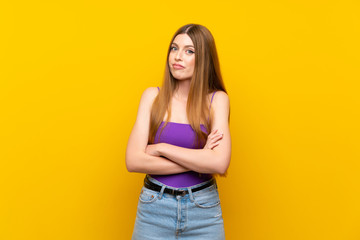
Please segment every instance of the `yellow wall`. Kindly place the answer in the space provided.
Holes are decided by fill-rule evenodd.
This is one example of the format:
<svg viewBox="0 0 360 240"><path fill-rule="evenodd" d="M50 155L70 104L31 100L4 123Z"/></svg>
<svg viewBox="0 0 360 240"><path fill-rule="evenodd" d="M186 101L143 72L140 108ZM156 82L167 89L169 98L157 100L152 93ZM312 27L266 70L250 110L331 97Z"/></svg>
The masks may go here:
<svg viewBox="0 0 360 240"><path fill-rule="evenodd" d="M288 1L284 0L268 1L144 1L134 3L117 1L37 1L5 1L0 4L0 127L0 240L73 240L95 240L130 239L134 221L138 196L144 175L126 172L124 157L128 137L135 119L141 93L147 87L161 85L167 47L175 29L187 23L198 23L207 26L213 33L218 49L223 76L231 101L231 129L233 145L232 159L228 177L218 179L219 183L227 239L262 240L360 240L360 113L359 81L360 51L360 7L358 1Z"/></svg>

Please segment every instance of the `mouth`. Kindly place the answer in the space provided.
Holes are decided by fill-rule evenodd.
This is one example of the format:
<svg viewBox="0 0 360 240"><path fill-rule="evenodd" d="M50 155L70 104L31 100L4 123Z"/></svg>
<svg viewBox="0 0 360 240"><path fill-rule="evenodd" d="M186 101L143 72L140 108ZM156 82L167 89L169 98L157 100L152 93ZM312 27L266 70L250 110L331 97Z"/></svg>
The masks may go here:
<svg viewBox="0 0 360 240"><path fill-rule="evenodd" d="M173 68L176 69L181 69L185 68L185 67L179 64L173 64Z"/></svg>

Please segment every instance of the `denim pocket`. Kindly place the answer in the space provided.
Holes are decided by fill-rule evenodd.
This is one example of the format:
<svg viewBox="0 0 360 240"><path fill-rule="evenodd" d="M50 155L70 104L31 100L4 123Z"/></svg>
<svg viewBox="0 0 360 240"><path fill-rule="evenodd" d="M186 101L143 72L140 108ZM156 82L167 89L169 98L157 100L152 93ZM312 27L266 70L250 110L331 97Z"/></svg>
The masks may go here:
<svg viewBox="0 0 360 240"><path fill-rule="evenodd" d="M216 206L220 204L219 194L217 189L216 186L217 185L212 185L212 186L194 193L193 192L194 201L195 205L201 208L211 208Z"/></svg>
<svg viewBox="0 0 360 240"><path fill-rule="evenodd" d="M139 200L143 203L151 203L157 200L158 198L159 192L154 191L149 189L145 187L142 187L141 192L139 198Z"/></svg>

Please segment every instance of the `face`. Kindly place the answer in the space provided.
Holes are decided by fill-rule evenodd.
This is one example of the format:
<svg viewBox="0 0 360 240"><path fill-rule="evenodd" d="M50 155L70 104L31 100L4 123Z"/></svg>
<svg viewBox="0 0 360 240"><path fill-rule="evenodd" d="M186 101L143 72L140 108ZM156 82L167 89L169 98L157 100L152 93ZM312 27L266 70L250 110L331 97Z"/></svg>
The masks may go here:
<svg viewBox="0 0 360 240"><path fill-rule="evenodd" d="M174 78L178 80L190 80L192 76L194 71L195 61L195 49L192 41L187 34L178 34L172 42L168 61L170 70Z"/></svg>

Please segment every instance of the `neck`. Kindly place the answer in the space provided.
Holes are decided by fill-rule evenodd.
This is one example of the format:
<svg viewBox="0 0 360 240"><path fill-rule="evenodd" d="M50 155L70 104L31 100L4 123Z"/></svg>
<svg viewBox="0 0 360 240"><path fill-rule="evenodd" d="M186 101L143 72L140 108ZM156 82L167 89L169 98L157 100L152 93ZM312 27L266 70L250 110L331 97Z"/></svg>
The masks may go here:
<svg viewBox="0 0 360 240"><path fill-rule="evenodd" d="M178 86L174 93L174 95L178 98L182 100L187 100L190 88L190 81L192 80L181 80L179 81L178 82Z"/></svg>

